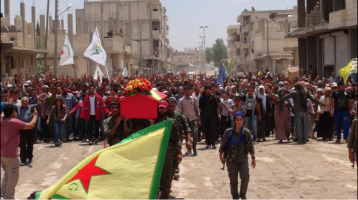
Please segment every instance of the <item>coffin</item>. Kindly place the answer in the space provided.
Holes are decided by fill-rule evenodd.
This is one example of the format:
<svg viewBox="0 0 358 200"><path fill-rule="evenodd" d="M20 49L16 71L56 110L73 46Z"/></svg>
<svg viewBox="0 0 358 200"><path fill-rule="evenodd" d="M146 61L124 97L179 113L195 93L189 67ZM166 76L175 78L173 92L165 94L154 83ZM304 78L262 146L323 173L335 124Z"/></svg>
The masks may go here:
<svg viewBox="0 0 358 200"><path fill-rule="evenodd" d="M158 100L150 96L138 93L133 96L129 96L124 99L120 100L120 115L125 117L127 119L157 119L158 113L157 109L158 107Z"/></svg>

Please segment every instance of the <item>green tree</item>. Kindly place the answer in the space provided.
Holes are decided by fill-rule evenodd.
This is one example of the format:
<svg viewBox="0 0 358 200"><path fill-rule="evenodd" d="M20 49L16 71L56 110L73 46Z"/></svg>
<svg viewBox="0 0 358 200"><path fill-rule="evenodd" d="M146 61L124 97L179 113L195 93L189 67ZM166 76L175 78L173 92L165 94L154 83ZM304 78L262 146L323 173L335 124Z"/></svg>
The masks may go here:
<svg viewBox="0 0 358 200"><path fill-rule="evenodd" d="M40 74L45 72L45 67L44 66L37 63L37 74Z"/></svg>
<svg viewBox="0 0 358 200"><path fill-rule="evenodd" d="M213 59L212 58L213 56L211 48L207 47L209 48L206 48L205 53L205 58L207 63L211 63Z"/></svg>
<svg viewBox="0 0 358 200"><path fill-rule="evenodd" d="M215 65L215 66L219 66L221 62L222 59L227 59L228 57L227 52L227 48L225 44L223 39L217 39L215 43L211 49L212 53L212 59Z"/></svg>

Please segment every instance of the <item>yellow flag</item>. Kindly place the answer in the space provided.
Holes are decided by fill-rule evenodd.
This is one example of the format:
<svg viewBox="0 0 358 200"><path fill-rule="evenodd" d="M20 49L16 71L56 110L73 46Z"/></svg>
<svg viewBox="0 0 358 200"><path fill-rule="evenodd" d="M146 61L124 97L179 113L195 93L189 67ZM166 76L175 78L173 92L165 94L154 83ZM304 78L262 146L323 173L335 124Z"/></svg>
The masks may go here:
<svg viewBox="0 0 358 200"><path fill-rule="evenodd" d="M120 143L107 149L104 149L90 156L80 163L69 172L54 186L42 191L36 193L36 199L47 199L51 198L58 199L156 199L164 162L172 125L172 121L166 121L138 132L130 136Z"/></svg>
<svg viewBox="0 0 358 200"><path fill-rule="evenodd" d="M341 76L344 80L345 84L347 84L348 77L353 73L357 73L357 58L352 59L350 62L349 62L347 66L339 70L339 72Z"/></svg>

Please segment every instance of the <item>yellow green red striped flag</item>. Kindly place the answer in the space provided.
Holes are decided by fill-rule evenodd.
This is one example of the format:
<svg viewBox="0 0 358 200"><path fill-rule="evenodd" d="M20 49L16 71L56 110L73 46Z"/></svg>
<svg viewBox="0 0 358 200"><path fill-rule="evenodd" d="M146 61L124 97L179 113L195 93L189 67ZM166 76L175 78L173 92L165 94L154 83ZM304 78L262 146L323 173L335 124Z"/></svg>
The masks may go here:
<svg viewBox="0 0 358 200"><path fill-rule="evenodd" d="M47 199L51 198L56 199L156 199L167 148L172 125L172 121L165 121L138 132L130 136L120 143L109 148L98 151L81 162L69 172L54 186L36 193L36 199Z"/></svg>

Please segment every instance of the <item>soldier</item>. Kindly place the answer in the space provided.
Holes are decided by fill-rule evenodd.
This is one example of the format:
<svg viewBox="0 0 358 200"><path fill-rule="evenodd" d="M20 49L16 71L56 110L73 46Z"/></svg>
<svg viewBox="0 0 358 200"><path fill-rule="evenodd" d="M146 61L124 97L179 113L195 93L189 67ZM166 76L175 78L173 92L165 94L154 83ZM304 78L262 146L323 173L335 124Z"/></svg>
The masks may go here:
<svg viewBox="0 0 358 200"><path fill-rule="evenodd" d="M358 131L357 119L354 119L350 132L350 134L348 140L348 146L349 158L352 163L354 168L354 162L358 163L357 162L357 143L358 139L357 135Z"/></svg>
<svg viewBox="0 0 358 200"><path fill-rule="evenodd" d="M177 169L177 165L182 161L181 144L180 139L179 126L182 126L185 133L187 133L189 139L191 136L191 131L187 122L184 116L180 112L176 111L176 100L173 98L169 98L168 102L164 101L160 101L158 108L158 112L159 114L158 118L154 123L159 123L163 121L170 120L174 120L167 150L160 183L160 192L159 199L168 199L174 174L174 170ZM187 144L187 147L191 145L190 140Z"/></svg>
<svg viewBox="0 0 358 200"><path fill-rule="evenodd" d="M103 123L104 123L104 135L105 139L104 144L104 148L107 148L108 146L112 146L118 143L127 137L124 133L124 124L123 126L124 117L119 115L119 105L118 101L112 101L110 104L111 117L107 118Z"/></svg>
<svg viewBox="0 0 358 200"><path fill-rule="evenodd" d="M231 194L234 199L246 199L246 194L248 186L249 180L249 174L248 153L250 153L252 158L252 166L254 169L256 165L255 158L255 153L253 144L253 140L251 134L249 130L245 128L244 123L244 115L241 113L236 113L234 116L234 127L226 130L222 138L221 145L219 151L219 155L221 163L225 166L225 160L227 165L228 175L230 180ZM238 173L240 173L241 184L240 191L240 196L238 190Z"/></svg>

